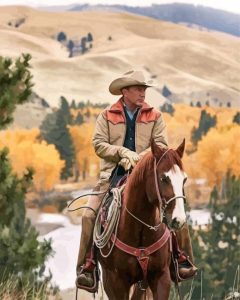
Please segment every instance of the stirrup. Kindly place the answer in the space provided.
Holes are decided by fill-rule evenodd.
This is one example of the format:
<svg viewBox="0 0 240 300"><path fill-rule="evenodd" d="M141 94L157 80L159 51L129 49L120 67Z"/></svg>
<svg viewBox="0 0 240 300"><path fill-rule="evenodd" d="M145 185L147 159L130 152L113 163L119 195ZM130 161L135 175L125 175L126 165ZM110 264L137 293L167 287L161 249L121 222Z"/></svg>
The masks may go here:
<svg viewBox="0 0 240 300"><path fill-rule="evenodd" d="M170 271L172 281L175 283L185 281L191 279L195 276L196 276L197 272L197 268L195 266L190 260L188 256L186 256L186 261L189 265L192 268L196 268L195 272L190 276L186 278L181 277L179 270L179 263L177 259L177 258L172 257L171 264L171 273Z"/></svg>
<svg viewBox="0 0 240 300"><path fill-rule="evenodd" d="M82 289L87 291L91 293L95 293L98 292L98 288L99 274L99 270L95 262L94 264L92 260L91 266L88 265L87 268L84 264L82 267L80 271L77 276L75 284L77 289ZM91 273L93 278L93 285L89 287L90 286L85 286L78 283L78 276L79 276L84 273Z"/></svg>

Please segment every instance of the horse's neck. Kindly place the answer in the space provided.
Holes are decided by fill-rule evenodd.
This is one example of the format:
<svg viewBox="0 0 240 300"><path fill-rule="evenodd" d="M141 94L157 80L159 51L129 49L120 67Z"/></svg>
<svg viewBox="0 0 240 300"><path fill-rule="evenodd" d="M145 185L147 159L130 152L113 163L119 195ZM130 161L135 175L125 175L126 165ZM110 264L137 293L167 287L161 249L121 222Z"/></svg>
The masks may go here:
<svg viewBox="0 0 240 300"><path fill-rule="evenodd" d="M136 185L131 184L131 182L126 185L124 193L124 199L123 206L128 208L127 209L128 210L139 218L141 218L146 222L150 221L149 220L149 219L153 221L155 219L156 211L156 207L149 203L146 192L146 180L144 177L143 180ZM127 214L126 209L123 216L127 222L128 221L132 223L136 223L136 221L128 212ZM141 222L137 225L141 226Z"/></svg>

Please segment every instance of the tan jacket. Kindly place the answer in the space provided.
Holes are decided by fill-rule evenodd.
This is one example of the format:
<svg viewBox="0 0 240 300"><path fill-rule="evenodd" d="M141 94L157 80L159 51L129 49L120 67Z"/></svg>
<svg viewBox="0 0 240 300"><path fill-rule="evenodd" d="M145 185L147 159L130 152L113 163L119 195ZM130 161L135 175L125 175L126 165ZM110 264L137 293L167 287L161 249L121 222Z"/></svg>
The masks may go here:
<svg viewBox="0 0 240 300"><path fill-rule="evenodd" d="M93 138L93 144L96 154L101 158L100 167L100 181L108 180L113 170L121 159L117 151L123 146L126 130L126 123L122 100L121 98L109 108L107 108L97 117L96 126ZM155 141L159 146L167 147L166 126L159 111L150 106L145 101L137 115L135 131L135 143L136 151L141 157L150 150L150 143L152 137Z"/></svg>

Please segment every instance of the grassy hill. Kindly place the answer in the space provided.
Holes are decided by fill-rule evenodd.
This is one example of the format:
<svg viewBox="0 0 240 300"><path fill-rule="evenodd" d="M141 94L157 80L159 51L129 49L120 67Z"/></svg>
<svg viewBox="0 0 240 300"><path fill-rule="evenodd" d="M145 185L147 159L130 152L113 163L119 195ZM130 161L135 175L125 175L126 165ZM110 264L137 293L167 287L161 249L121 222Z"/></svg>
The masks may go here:
<svg viewBox="0 0 240 300"><path fill-rule="evenodd" d="M89 99L92 103L113 101L116 97L110 95L108 91L109 83L119 75L133 68L143 69L147 75L154 78L158 84L158 88L148 90L147 98L150 103L156 106L160 105L166 100L161 94L162 88L165 84L176 97L177 101L188 102L201 99L204 103L207 99L215 105L231 102L231 106L239 106L240 90L240 39L223 33L211 32L206 32L146 17L117 12L49 12L17 6L0 7L0 55L15 57L24 52L32 53L32 70L35 85L34 90L37 94L46 99L50 105L56 106L61 95L65 96L68 100L85 101ZM92 48L85 54L70 58L66 47L56 40L56 36L60 31L64 31L68 39L79 41L90 32L93 37Z"/></svg>

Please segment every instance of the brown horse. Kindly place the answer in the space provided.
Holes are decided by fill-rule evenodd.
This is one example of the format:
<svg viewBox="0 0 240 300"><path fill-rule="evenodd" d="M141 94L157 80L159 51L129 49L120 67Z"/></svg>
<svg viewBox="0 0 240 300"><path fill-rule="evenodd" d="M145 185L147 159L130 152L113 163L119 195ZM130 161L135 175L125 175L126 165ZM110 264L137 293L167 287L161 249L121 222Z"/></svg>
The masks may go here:
<svg viewBox="0 0 240 300"><path fill-rule="evenodd" d="M154 299L163 300L168 299L170 291L171 280L169 268L171 256L170 235L168 228L162 221L163 214L169 226L176 229L181 227L186 221L186 217L184 209L184 202L183 187L186 175L183 171L181 159L183 155L185 142L183 142L176 150L159 148L153 140L151 146L151 151L142 158L133 170L128 179L124 191L122 207L116 242L111 254L105 258L100 255L99 260L101 264L103 273L103 284L108 297L112 300L125 300L129 299L131 286L136 285L139 281L143 284L147 282ZM103 248L101 252L108 251L108 249ZM140 299L139 295L136 299Z"/></svg>

